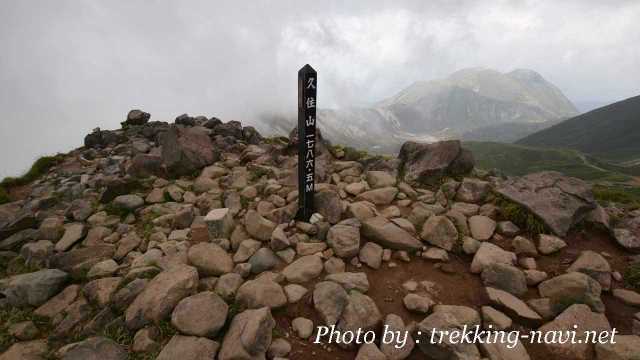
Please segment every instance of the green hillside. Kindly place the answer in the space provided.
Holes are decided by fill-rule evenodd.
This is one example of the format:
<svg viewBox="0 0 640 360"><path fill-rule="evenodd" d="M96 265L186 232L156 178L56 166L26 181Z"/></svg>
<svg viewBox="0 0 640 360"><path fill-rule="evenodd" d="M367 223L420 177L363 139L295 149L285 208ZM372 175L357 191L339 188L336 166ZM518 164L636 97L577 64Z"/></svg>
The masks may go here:
<svg viewBox="0 0 640 360"><path fill-rule="evenodd" d="M609 105L605 106L567 120L561 123L528 136L518 141L518 144L531 146L575 149L608 161L617 163L632 162L640 158L640 95Z"/></svg>
<svg viewBox="0 0 640 360"><path fill-rule="evenodd" d="M472 151L476 160L477 167L488 170L497 169L507 175L523 175L539 171L548 170L558 171L567 175L590 181L626 182L630 180L629 176L618 172L610 168L605 168L590 162L588 157L575 150L563 149L547 149L521 145L491 142L465 142L464 146Z"/></svg>

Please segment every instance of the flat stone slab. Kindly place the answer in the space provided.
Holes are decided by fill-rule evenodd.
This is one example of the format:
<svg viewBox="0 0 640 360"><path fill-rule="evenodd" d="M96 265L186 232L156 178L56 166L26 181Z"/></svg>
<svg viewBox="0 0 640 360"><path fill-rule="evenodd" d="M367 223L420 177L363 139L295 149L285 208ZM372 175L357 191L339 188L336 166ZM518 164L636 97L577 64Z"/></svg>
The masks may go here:
<svg viewBox="0 0 640 360"><path fill-rule="evenodd" d="M527 175L523 177L511 178L497 185L495 191L506 198L523 206L539 218L558 236L565 236L570 228L582 220L596 205L590 185L583 181L575 178L567 177L558 172L546 171Z"/></svg>

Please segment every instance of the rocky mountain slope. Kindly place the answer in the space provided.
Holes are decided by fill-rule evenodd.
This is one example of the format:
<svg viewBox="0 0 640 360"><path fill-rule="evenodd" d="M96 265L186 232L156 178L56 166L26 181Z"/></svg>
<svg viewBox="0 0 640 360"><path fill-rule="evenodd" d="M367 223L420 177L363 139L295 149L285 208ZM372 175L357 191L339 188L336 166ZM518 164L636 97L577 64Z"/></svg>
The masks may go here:
<svg viewBox="0 0 640 360"><path fill-rule="evenodd" d="M404 141L411 140L435 141L439 139L458 138L495 141L515 140L552 124L555 120L564 119L578 114L577 110L559 89L532 70L519 69L506 73L484 68L472 68L457 71L445 79L417 82L396 94L367 108L354 108L335 110L323 110L318 113L319 125L327 138L334 142L369 149L378 149L388 152L396 152ZM283 119L274 122L272 117L263 119L281 131L288 131L294 119ZM476 136L476 132L483 134L481 139Z"/></svg>
<svg viewBox="0 0 640 360"><path fill-rule="evenodd" d="M528 136L518 141L519 144L537 146L577 149L585 153L618 163L631 165L637 165L640 159L640 96L636 96L589 112L569 119L551 127Z"/></svg>
<svg viewBox="0 0 640 360"><path fill-rule="evenodd" d="M212 118L179 116L174 123L150 122L150 114L134 109L118 131L97 130L85 137L85 146L62 156L45 174L18 189L9 189L13 201L0 207L0 360L30 359L101 360L150 359L321 359L631 359L640 352L640 259L632 253L640 251L640 211L596 202L589 184L551 171L522 177L502 178L474 170L474 157L455 140L427 144L405 142L397 158L361 155L347 160L345 150L321 140L318 144L316 210L309 223L293 220L297 205L295 138L264 138L253 128ZM523 339L513 343L433 344L426 335L431 330L453 331L475 326L486 329L563 331L576 324L581 332L617 329L616 344L533 344ZM339 331L374 331L379 340L368 345L313 343L319 325L335 325ZM379 342L383 326L409 334L403 347Z"/></svg>

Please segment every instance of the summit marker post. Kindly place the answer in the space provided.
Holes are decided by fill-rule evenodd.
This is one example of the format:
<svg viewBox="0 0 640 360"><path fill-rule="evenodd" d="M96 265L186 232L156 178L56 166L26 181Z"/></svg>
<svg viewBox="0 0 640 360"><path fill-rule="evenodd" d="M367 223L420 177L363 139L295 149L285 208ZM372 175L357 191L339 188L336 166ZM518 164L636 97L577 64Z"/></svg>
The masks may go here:
<svg viewBox="0 0 640 360"><path fill-rule="evenodd" d="M317 72L309 65L307 64L298 71L298 192L298 200L299 208L296 216L297 220L308 222L314 211L315 173L315 163L316 123L316 118Z"/></svg>

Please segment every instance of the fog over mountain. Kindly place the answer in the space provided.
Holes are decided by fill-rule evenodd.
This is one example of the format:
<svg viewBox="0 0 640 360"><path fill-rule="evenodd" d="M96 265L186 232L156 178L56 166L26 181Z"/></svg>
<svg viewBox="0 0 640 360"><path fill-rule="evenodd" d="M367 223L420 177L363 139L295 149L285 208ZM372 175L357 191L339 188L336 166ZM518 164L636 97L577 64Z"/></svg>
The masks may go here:
<svg viewBox="0 0 640 360"><path fill-rule="evenodd" d="M418 82L442 79L460 69L482 66L506 74L516 68L533 69L560 89L571 100L623 99L637 94L640 57L640 3L633 1L416 1L254 1L248 2L224 1L155 2L112 0L0 1L0 177L23 172L35 157L80 146L78 139L95 127L116 128L131 108L141 108L151 113L153 120L171 121L183 112L259 125L261 113L285 114L296 107L296 71L307 62L320 72L319 103L323 109L378 108L377 102ZM374 127L369 121L354 121L346 127L356 133ZM418 110L447 117L451 112L439 112L424 104ZM459 97L478 98L469 90L452 93ZM431 132L443 127L436 117L427 130ZM402 120L408 129L421 130L421 125ZM385 134L386 127L377 124L376 133ZM388 112L375 115L388 123ZM505 118L518 117L506 112ZM540 119L548 114L541 109Z"/></svg>
<svg viewBox="0 0 640 360"><path fill-rule="evenodd" d="M469 140L514 141L536 131L578 114L578 111L559 89L533 70L519 69L504 73L485 68L471 68L458 71L444 79L416 82L398 93L367 108L348 108L340 110L324 110L319 113L320 125L328 138L336 142L385 152L398 150L401 144L408 139L428 141L451 138L464 138ZM293 116L274 117L269 115L263 119L263 123L271 123L276 131L284 133L296 125Z"/></svg>

